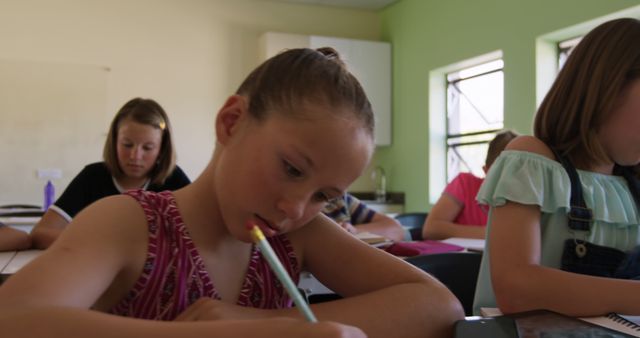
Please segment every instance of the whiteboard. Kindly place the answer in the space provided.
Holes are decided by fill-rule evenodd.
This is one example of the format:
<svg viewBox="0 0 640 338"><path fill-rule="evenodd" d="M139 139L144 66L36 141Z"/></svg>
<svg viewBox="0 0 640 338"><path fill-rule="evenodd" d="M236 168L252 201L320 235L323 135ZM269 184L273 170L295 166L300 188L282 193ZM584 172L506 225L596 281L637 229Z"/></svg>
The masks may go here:
<svg viewBox="0 0 640 338"><path fill-rule="evenodd" d="M73 177L87 164L101 159L102 149L112 114L106 112L108 68L97 66L54 63L25 60L0 59L0 164L0 204L17 203L29 203L42 205L45 180L37 178L37 169L61 169L62 177L53 181L56 188L56 198L60 195Z"/></svg>

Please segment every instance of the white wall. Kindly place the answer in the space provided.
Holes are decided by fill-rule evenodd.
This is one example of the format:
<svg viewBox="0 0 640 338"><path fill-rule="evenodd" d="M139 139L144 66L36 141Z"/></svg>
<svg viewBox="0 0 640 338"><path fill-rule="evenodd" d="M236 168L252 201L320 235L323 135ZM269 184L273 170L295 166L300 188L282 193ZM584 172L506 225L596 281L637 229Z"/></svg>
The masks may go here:
<svg viewBox="0 0 640 338"><path fill-rule="evenodd" d="M0 62L73 69L69 74L83 73L83 69L101 70L87 96L95 96L91 102L94 111L87 111L82 123L88 127L64 130L58 125L37 133L23 119L22 115L0 111L0 123L16 126L14 131L36 138L58 140L73 148L73 156L60 157L57 149L36 152L30 144L0 144L2 157L0 168L0 203L17 202L42 203L42 183L36 179L36 168L63 168L63 177L55 182L58 195L83 165L100 159L101 146L111 118L124 102L135 96L154 98L168 111L174 129L179 164L194 180L210 159L214 145L213 122L218 108L258 61L258 38L265 31L275 31L378 40L380 28L379 17L375 12L244 0L26 0L20 1L0 0ZM33 153L38 160L18 168L10 159L16 155ZM69 103L79 100L77 94L57 100ZM58 135L69 131L82 134L67 138ZM41 101L46 101L47 93L32 96ZM48 102L40 102L37 107L46 107ZM57 116L42 116L43 120Z"/></svg>

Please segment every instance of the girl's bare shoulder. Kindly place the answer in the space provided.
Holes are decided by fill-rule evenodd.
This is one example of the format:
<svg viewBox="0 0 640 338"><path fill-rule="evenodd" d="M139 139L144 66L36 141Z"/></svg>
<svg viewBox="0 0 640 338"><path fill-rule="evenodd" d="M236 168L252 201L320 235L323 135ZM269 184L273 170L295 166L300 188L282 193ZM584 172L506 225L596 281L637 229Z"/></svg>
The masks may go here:
<svg viewBox="0 0 640 338"><path fill-rule="evenodd" d="M130 196L124 195L116 195L107 197L97 201L86 208L79 213L68 226L68 232L77 238L92 239L100 241L109 241L114 242L121 246L124 245L130 245L135 246L135 243L144 243L147 237L147 222L142 208L138 202Z"/></svg>
<svg viewBox="0 0 640 338"><path fill-rule="evenodd" d="M550 148L541 140L533 136L524 135L526 136L520 136L514 139L509 143L505 149L506 150L523 151L537 154L546 157L550 159L555 159L554 155Z"/></svg>

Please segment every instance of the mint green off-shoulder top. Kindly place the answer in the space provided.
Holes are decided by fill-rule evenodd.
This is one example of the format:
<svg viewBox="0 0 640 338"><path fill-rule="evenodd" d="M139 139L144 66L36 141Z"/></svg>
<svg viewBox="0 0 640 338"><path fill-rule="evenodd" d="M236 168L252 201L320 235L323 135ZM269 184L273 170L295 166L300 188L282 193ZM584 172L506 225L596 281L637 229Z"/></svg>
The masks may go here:
<svg viewBox="0 0 640 338"><path fill-rule="evenodd" d="M568 175L560 163L543 156L529 152L508 150L502 153L491 167L477 197L478 202L490 206L487 227L487 234L491 233L492 209L509 201L527 205L537 205L541 211L540 229L541 243L541 251L540 264L547 267L560 268L564 240L575 237L567 226L567 214L570 208L570 183ZM640 243L638 227L640 223L640 216L627 184L623 177L578 170L583 190L583 194L586 205L592 209L594 221L591 225L591 233L581 232L576 233L579 239L585 239L593 243L617 248L627 252ZM489 254L489 237L488 235L478 278L474 303L474 313L479 314L480 307L496 307L495 295L491 284ZM518 227L518 219L513 219L512 226Z"/></svg>

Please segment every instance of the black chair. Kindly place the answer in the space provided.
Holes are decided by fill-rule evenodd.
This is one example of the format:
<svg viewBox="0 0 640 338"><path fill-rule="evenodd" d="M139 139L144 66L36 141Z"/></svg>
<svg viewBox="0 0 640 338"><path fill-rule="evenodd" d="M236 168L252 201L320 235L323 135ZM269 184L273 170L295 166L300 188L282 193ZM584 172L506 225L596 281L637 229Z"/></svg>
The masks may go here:
<svg viewBox="0 0 640 338"><path fill-rule="evenodd" d="M408 229L412 240L422 240L422 227L428 214L429 213L423 212L412 212L408 213L402 213L395 216L395 219L404 227Z"/></svg>
<svg viewBox="0 0 640 338"><path fill-rule="evenodd" d="M434 254L411 257L406 259L407 262L425 271L435 277L446 286L459 300L463 306L466 316L472 315L473 301L475 293L476 283L479 271L482 254L474 252L451 252L449 253Z"/></svg>
<svg viewBox="0 0 640 338"><path fill-rule="evenodd" d="M307 296L309 305L310 304L315 304L319 303L332 301L337 300L343 298L339 295L334 293L332 294L311 294Z"/></svg>

